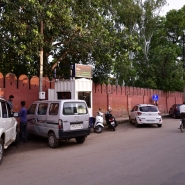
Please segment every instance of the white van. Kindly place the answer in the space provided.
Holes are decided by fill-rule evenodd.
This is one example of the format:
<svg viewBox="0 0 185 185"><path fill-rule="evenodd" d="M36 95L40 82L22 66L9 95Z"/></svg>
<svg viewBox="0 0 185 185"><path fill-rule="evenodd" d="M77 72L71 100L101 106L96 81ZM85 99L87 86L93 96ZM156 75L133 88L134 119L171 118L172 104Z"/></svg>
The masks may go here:
<svg viewBox="0 0 185 185"><path fill-rule="evenodd" d="M29 134L34 134L48 138L48 143L51 148L56 148L58 145L60 140L68 140L72 138L76 139L77 143L84 143L86 136L90 134L89 121L89 115L87 105L84 100L74 100L68 99L70 100L55 100L51 101L51 100L36 101L32 104L28 110L27 121L27 130Z"/></svg>

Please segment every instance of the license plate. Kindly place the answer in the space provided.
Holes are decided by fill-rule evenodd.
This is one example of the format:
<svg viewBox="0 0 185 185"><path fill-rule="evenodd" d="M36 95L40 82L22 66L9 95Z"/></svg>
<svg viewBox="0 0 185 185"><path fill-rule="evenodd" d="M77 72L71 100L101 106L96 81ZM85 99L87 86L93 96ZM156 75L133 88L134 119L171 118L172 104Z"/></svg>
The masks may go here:
<svg viewBox="0 0 185 185"><path fill-rule="evenodd" d="M111 125L114 125L115 123L116 122L111 122Z"/></svg>
<svg viewBox="0 0 185 185"><path fill-rule="evenodd" d="M72 124L71 126L71 130L82 129L83 127L83 125L81 124Z"/></svg>

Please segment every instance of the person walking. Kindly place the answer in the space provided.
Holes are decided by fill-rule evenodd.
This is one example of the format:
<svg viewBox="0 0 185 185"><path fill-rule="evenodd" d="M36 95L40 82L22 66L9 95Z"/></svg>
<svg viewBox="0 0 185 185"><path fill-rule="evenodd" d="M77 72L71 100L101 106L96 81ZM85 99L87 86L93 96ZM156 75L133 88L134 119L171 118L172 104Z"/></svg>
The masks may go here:
<svg viewBox="0 0 185 185"><path fill-rule="evenodd" d="M22 106L20 110L19 117L20 115L20 142L23 143L21 142L26 143L27 141L27 109L25 107L25 101L21 101L21 106Z"/></svg>

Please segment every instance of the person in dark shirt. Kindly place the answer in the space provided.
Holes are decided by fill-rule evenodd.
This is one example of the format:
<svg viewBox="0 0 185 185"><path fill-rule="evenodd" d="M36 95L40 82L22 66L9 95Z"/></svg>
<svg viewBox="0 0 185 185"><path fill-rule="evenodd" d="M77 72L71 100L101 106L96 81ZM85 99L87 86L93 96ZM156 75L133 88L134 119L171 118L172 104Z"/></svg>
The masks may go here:
<svg viewBox="0 0 185 185"><path fill-rule="evenodd" d="M26 143L27 141L27 109L25 107L25 101L21 101L21 106L23 107L21 107L19 115L20 119L20 142L23 143L21 142Z"/></svg>
<svg viewBox="0 0 185 185"><path fill-rule="evenodd" d="M11 113L12 116L15 111L13 109L13 105L12 100L13 102L14 96L12 95L10 95L8 100L7 101L9 105Z"/></svg>

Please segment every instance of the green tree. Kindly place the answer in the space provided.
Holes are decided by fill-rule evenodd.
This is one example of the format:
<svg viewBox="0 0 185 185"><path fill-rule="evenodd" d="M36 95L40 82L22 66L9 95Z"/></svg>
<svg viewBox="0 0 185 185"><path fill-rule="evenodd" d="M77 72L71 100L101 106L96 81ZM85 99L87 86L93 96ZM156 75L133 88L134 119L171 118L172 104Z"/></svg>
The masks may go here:
<svg viewBox="0 0 185 185"><path fill-rule="evenodd" d="M44 71L45 75L50 76L52 75L52 70L56 67L62 67L60 63L68 64L75 63L95 63L95 59L93 55L94 48L100 46L105 45L103 38L109 36L104 26L106 22L108 25L111 20L106 20L104 16L102 16L103 11L102 7L104 2L96 0L92 1L81 0L77 1L71 0L52 0L48 1L44 0L32 0L26 1L22 0L14 1L9 1L3 0L6 4L1 10L1 22L0 24L3 41L2 52L5 56L1 59L0 66L3 72L11 71L17 74L24 72L28 74L38 74L39 68L39 48L43 46L44 56ZM43 23L43 35L40 34L41 20ZM3 68L6 64L7 67Z"/></svg>
<svg viewBox="0 0 185 185"><path fill-rule="evenodd" d="M183 64L182 59L182 31L184 26L184 20L182 16L181 11L171 10L173 11L168 12L167 16L159 18L156 22L156 28L150 43L150 49L148 53L148 58L147 63L141 62L143 63L135 63L135 65L138 69L140 68L138 76L139 76L136 82L137 86L147 87L156 89L156 88L165 90L178 91L182 91L184 86L184 69L182 68Z"/></svg>

